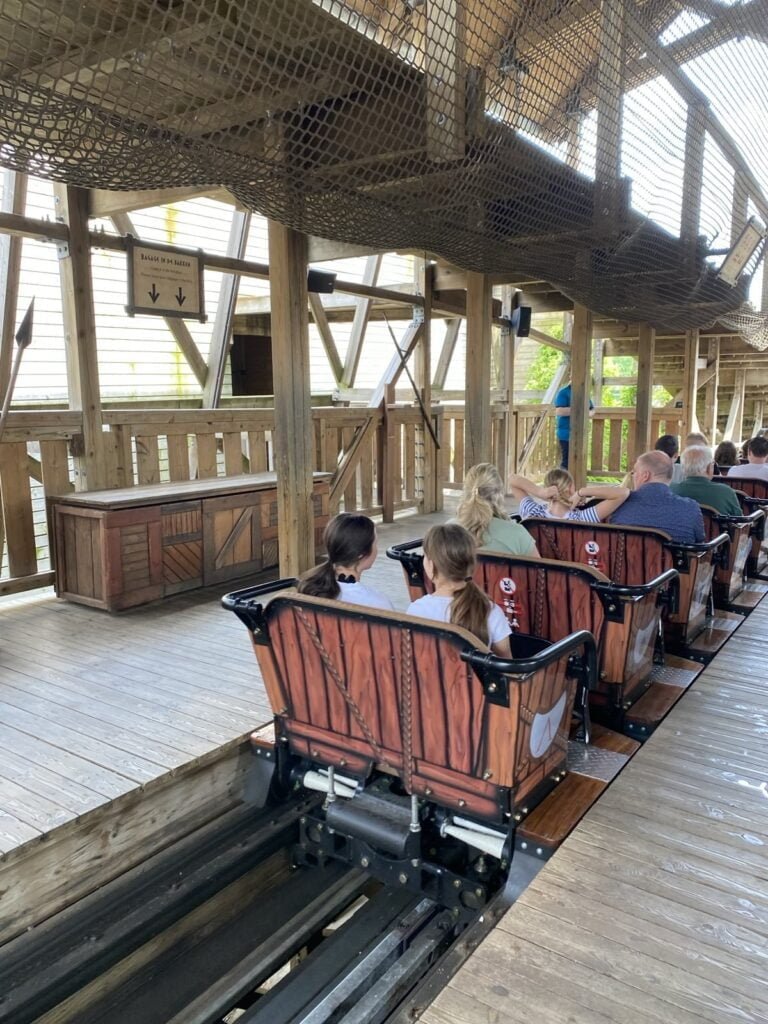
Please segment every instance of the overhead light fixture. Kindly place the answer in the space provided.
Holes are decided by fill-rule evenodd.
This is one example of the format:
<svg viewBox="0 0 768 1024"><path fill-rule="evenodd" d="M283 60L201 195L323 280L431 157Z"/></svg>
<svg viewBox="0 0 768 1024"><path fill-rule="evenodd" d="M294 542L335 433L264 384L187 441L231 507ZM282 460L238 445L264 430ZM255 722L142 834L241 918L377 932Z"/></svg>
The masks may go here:
<svg viewBox="0 0 768 1024"><path fill-rule="evenodd" d="M735 285L739 277L747 266L755 253L766 237L766 227L753 215L746 223L728 251L722 264L716 276L731 286Z"/></svg>

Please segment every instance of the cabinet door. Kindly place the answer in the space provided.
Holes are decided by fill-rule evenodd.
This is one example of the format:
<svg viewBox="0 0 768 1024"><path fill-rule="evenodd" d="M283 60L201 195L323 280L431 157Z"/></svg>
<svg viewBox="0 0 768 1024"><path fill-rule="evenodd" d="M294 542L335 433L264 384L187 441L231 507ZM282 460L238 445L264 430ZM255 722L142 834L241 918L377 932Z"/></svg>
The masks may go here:
<svg viewBox="0 0 768 1024"><path fill-rule="evenodd" d="M270 524L270 506L276 506L276 491L272 489L203 500L203 541L204 555L203 582L207 586L258 572L266 567L277 563L276 516L274 526ZM270 542L270 534L274 535L274 541Z"/></svg>
<svg viewBox="0 0 768 1024"><path fill-rule="evenodd" d="M184 502L175 502L161 507L162 534L162 557L164 592L168 595L203 586L203 550L202 505L200 500Z"/></svg>

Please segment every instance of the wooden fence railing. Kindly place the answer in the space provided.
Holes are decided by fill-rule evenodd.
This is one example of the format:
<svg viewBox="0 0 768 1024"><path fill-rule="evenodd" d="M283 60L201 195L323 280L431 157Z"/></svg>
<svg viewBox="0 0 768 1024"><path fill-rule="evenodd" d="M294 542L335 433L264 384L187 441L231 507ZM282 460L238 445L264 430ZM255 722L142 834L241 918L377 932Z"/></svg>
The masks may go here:
<svg viewBox="0 0 768 1024"><path fill-rule="evenodd" d="M111 486L120 487L266 471L274 468L273 435L274 417L271 409L155 410L126 408L103 411L107 472ZM75 475L69 445L83 433L80 412L14 412L0 447L0 493L3 513L0 517L0 596L52 584L46 498L73 490ZM314 409L315 469L336 472L354 442L354 461L344 474L343 486L333 493L332 509L391 515L402 509L422 507L425 486L442 490L440 478L425 479L425 433L419 410L411 406L390 406L385 417L382 410L321 406ZM433 428L441 435L442 409L433 411Z"/></svg>

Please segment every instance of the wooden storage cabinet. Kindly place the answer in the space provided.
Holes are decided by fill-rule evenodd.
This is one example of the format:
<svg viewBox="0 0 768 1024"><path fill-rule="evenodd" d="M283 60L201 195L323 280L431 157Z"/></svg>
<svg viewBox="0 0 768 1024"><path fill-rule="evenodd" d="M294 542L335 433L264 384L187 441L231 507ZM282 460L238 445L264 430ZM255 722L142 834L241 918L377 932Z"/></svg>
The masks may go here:
<svg viewBox="0 0 768 1024"><path fill-rule="evenodd" d="M60 597L112 611L128 608L190 589L227 582L278 565L276 474L263 473L244 477L151 485L120 490L80 493L52 499L57 593ZM316 550L321 550L322 532L328 520L329 474L315 474L313 494Z"/></svg>

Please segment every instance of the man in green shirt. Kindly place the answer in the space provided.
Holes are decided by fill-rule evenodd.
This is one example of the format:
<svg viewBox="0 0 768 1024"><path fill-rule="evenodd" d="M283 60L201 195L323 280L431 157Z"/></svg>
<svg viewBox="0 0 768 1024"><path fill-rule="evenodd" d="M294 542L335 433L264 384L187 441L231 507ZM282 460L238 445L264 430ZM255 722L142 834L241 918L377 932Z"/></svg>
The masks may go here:
<svg viewBox="0 0 768 1024"><path fill-rule="evenodd" d="M700 445L684 448L680 458L684 479L679 483L673 483L670 488L675 494L694 499L700 504L714 508L723 515L732 516L739 516L743 515L738 498L730 486L713 482L714 461L711 449Z"/></svg>

